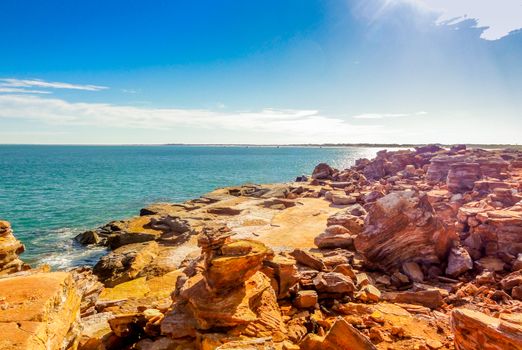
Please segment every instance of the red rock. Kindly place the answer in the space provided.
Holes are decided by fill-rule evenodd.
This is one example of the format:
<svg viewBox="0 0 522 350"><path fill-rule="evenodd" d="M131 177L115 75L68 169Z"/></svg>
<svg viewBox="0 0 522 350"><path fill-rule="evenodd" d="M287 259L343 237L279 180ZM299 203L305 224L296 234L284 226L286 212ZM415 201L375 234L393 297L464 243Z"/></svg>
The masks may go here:
<svg viewBox="0 0 522 350"><path fill-rule="evenodd" d="M449 255L448 260L448 265L446 269L446 274L453 277L456 277L473 268L473 262L467 251L461 247L459 248L452 248Z"/></svg>
<svg viewBox="0 0 522 350"><path fill-rule="evenodd" d="M328 226L325 231L314 239L314 244L318 247L323 249L330 248L349 248L353 246L353 238L349 230L343 226L337 225Z"/></svg>
<svg viewBox="0 0 522 350"><path fill-rule="evenodd" d="M291 254L296 260L297 262L301 264L312 268L318 271L322 271L326 270L326 266L323 261L316 256L304 250L300 249L295 249Z"/></svg>
<svg viewBox="0 0 522 350"><path fill-rule="evenodd" d="M334 272L327 272L325 273L320 273L314 278L313 282L315 287L318 291L323 293L342 294L351 293L355 290L355 286L352 280L348 277L342 274Z"/></svg>
<svg viewBox="0 0 522 350"><path fill-rule="evenodd" d="M461 350L494 349L522 349L522 326L518 324L512 323L488 316L480 312L466 309L455 309L451 315L451 324L454 334L454 340L456 349Z"/></svg>
<svg viewBox="0 0 522 350"><path fill-rule="evenodd" d="M462 163L451 164L449 170L447 177L447 185L449 190L454 193L464 192L472 190L476 181L482 177L480 166L478 163Z"/></svg>
<svg viewBox="0 0 522 350"><path fill-rule="evenodd" d="M277 255L272 259L263 263L273 269L274 273L276 277L275 282L277 286L275 289L277 293L278 299L285 298L289 296L291 291L296 285L299 281L299 273L296 266L296 261L289 257L285 257Z"/></svg>
<svg viewBox="0 0 522 350"><path fill-rule="evenodd" d="M0 276L29 269L29 266L19 259L18 255L24 252L25 248L23 244L15 238L11 229L10 223L6 221L0 221Z"/></svg>
<svg viewBox="0 0 522 350"><path fill-rule="evenodd" d="M314 169L312 174L312 178L315 179L329 179L333 175L334 171L328 164L324 163L319 163Z"/></svg>
<svg viewBox="0 0 522 350"><path fill-rule="evenodd" d="M302 350L377 350L377 349L368 338L343 319L338 319L334 324L325 337L321 337L311 334L306 337L299 345Z"/></svg>
<svg viewBox="0 0 522 350"><path fill-rule="evenodd" d="M522 211L502 210L491 210L476 215L481 223L476 230L480 236L485 245L489 243L493 243L496 245L497 251L514 255L522 253Z"/></svg>
<svg viewBox="0 0 522 350"><path fill-rule="evenodd" d="M402 268L404 273L414 282L422 282L424 279L424 275L419 265L415 262L405 262L407 263L403 263Z"/></svg>
<svg viewBox="0 0 522 350"><path fill-rule="evenodd" d="M360 233L363 229L364 223L364 219L357 215L352 214L354 207L350 207L345 210L339 212L331 216L327 220L327 225L332 226L337 225L342 226L349 230L350 234L356 235ZM356 211L357 214L361 212Z"/></svg>
<svg viewBox="0 0 522 350"><path fill-rule="evenodd" d="M297 294L294 301L294 305L298 308L311 308L315 306L318 301L318 296L316 291L310 290L302 290L297 293Z"/></svg>
<svg viewBox="0 0 522 350"><path fill-rule="evenodd" d="M398 292L388 292L383 294L383 299L395 303L401 303L421 305L432 309L436 309L440 307L443 303L443 298L444 296L441 290L436 288L431 289L423 290L417 290Z"/></svg>
<svg viewBox="0 0 522 350"><path fill-rule="evenodd" d="M362 253L368 262L386 270L401 266L403 262L412 261L431 263L439 263L444 257L455 234L449 230L436 215L428 200L426 195L420 195L412 191L393 192L378 200L369 207L369 211L366 218L364 231L355 237L355 246L358 252Z"/></svg>

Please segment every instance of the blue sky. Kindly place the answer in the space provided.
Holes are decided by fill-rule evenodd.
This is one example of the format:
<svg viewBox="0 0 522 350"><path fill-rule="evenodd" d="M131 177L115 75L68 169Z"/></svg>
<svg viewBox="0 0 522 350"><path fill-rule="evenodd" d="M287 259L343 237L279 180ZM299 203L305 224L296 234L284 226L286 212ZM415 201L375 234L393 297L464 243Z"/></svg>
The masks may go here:
<svg viewBox="0 0 522 350"><path fill-rule="evenodd" d="M0 4L0 143L254 143L267 144L343 142L414 143L434 142L451 143L521 143L522 124L522 0L478 0L210 1L28 1L4 0Z"/></svg>

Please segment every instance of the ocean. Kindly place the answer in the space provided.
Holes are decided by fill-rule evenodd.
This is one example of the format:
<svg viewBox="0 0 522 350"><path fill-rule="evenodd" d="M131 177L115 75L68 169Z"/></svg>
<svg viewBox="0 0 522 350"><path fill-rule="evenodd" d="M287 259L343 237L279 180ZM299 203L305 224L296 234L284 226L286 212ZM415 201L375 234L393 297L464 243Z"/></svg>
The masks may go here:
<svg viewBox="0 0 522 350"><path fill-rule="evenodd" d="M340 148L298 147L210 146L89 146L0 145L0 218L11 222L16 237L26 245L26 251L21 258L34 266L46 263L57 269L81 265L91 265L105 252L102 248L86 249L74 243L72 238L79 233L110 221L137 215L140 208L155 202L178 202L197 197L218 187L238 185L245 183L269 183L293 181L299 175L310 174L317 163L326 162L339 169L352 166L357 158L372 158L379 149L347 147Z"/></svg>

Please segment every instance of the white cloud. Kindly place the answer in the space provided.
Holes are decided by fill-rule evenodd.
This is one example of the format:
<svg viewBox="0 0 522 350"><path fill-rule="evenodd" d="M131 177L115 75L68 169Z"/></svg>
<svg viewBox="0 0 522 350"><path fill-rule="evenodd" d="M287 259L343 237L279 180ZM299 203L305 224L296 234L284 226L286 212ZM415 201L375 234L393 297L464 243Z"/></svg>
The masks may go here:
<svg viewBox="0 0 522 350"><path fill-rule="evenodd" d="M37 90L30 90L21 88L17 88L1 87L1 83L0 86L0 93L20 93L39 94L47 94L51 93L49 91Z"/></svg>
<svg viewBox="0 0 522 350"><path fill-rule="evenodd" d="M75 84L60 82L49 82L37 79L24 79L2 78L0 81L0 86L4 87L21 88L37 87L41 88L64 89L82 90L89 91L98 91L108 89L108 87L95 85L83 85Z"/></svg>
<svg viewBox="0 0 522 350"><path fill-rule="evenodd" d="M352 118L357 119L379 119L394 118L407 117L418 116L422 116L427 114L427 112L423 111L418 111L420 112L412 113L367 113L353 116Z"/></svg>
<svg viewBox="0 0 522 350"><path fill-rule="evenodd" d="M57 125L89 125L98 127L156 129L171 130L185 127L199 129L214 129L253 132L264 132L285 135L292 137L298 136L310 140L316 140L320 137L324 140L348 140L354 136L374 135L395 132L378 125L353 125L342 119L325 116L314 110L274 109L265 109L258 111L241 111L229 113L204 109L146 108L132 106L92 103L74 103L55 98L44 98L33 95L0 95L0 118L8 118L25 119Z"/></svg>
<svg viewBox="0 0 522 350"><path fill-rule="evenodd" d="M416 5L426 10L434 12L438 14L437 24L441 25L445 24L449 25L456 24L469 19L476 21L476 26L480 28L485 28L480 37L486 40L497 40L506 36L512 32L522 28L522 0L386 0L386 4L401 3L405 2Z"/></svg>

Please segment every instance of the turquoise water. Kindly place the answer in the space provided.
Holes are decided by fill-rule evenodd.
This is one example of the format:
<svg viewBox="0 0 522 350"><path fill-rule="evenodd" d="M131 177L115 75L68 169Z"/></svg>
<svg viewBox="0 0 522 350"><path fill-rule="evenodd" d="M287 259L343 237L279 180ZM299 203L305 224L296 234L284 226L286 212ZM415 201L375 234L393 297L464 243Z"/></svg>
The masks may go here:
<svg viewBox="0 0 522 350"><path fill-rule="evenodd" d="M375 156L377 149L367 148L231 147L179 146L40 146L0 145L0 218L11 222L16 235L27 247L22 259L34 264L47 263L56 268L61 268L83 264L92 264L102 252L99 248L87 250L74 244L71 239L78 233L116 219L137 215L140 208L154 202L164 201L177 202L197 197L218 187L237 185L248 182L255 183L290 182L298 175L311 173L316 163L325 162L342 169L353 164L356 158Z"/></svg>

